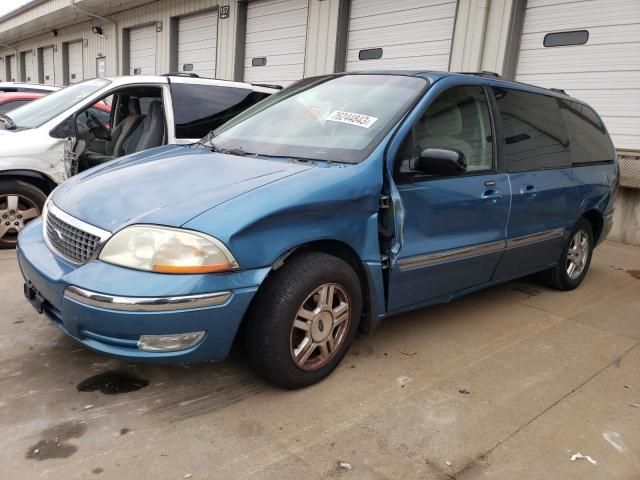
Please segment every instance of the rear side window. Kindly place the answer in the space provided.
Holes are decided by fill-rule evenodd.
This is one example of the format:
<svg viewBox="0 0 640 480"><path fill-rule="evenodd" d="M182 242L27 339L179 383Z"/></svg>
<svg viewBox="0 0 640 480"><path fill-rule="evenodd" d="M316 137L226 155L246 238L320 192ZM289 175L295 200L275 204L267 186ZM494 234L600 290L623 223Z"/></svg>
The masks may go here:
<svg viewBox="0 0 640 480"><path fill-rule="evenodd" d="M614 147L602 121L596 113L589 107L577 102L560 99L559 101L561 112L567 126L570 140L571 160L574 165L604 162L614 160Z"/></svg>
<svg viewBox="0 0 640 480"><path fill-rule="evenodd" d="M27 103L28 103L32 100L14 100L0 105L0 113L5 113Z"/></svg>
<svg viewBox="0 0 640 480"><path fill-rule="evenodd" d="M232 118L269 95L268 93L256 92L248 89L178 83L171 83L171 90L174 107L176 138L202 138Z"/></svg>
<svg viewBox="0 0 640 480"><path fill-rule="evenodd" d="M508 172L518 172L552 168L565 168L571 166L571 155L569 147L569 135L565 126L558 99L550 96L501 88L494 88L504 136L504 151Z"/></svg>

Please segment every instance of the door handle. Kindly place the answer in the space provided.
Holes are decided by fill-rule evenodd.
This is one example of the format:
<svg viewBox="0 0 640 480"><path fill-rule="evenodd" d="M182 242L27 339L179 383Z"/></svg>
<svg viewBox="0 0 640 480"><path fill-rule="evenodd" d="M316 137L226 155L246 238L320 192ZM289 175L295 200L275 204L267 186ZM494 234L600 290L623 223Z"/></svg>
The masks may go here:
<svg viewBox="0 0 640 480"><path fill-rule="evenodd" d="M525 185L520 188L520 193L525 196L526 201L527 200L533 200L537 195L537 190L534 185L528 184L529 185Z"/></svg>
<svg viewBox="0 0 640 480"><path fill-rule="evenodd" d="M481 196L482 200L486 203L493 204L497 203L503 196L502 192L496 189L488 189L483 192Z"/></svg>

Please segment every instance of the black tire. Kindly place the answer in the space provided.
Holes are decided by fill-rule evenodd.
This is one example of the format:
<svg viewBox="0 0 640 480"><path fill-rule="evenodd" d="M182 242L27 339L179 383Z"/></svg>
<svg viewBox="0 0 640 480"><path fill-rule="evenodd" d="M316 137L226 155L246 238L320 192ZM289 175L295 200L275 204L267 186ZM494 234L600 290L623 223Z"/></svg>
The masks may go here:
<svg viewBox="0 0 640 480"><path fill-rule="evenodd" d="M331 255L315 252L305 252L289 258L283 267L275 271L258 293L248 313L245 335L245 348L255 369L275 385L288 389L297 389L316 383L331 373L341 361L352 343L356 334L362 310L362 290L358 276L348 263ZM342 288L341 292L346 295L348 308L350 316L332 356L325 364L311 370L301 368L294 360L294 320L301 319L298 315L307 303L318 297L310 297L318 289L329 284ZM331 323L329 335L333 336L333 331L339 331L340 325ZM320 326L318 331L323 331L323 322L319 321ZM321 355L319 350L313 354Z"/></svg>
<svg viewBox="0 0 640 480"><path fill-rule="evenodd" d="M571 232L565 241L559 261L555 266L539 274L540 280L545 284L557 290L566 291L575 289L582 283L588 271L592 257L594 245L594 239L593 230L590 222L583 218L580 218ZM588 250L585 264L580 274L575 278L571 278L567 271L568 267L568 257L569 249L574 238L579 232L583 232L587 235L588 241Z"/></svg>
<svg viewBox="0 0 640 480"><path fill-rule="evenodd" d="M10 196L16 196L20 197L20 208L35 207L39 210L38 215L42 212L45 203L48 196L38 188L31 184L20 180L0 180L0 222L8 222L10 218L4 218L4 215L8 215L7 205L7 198ZM22 227L35 218L31 218L20 222L19 230L13 229L0 238L0 249L14 249L17 243L17 236ZM15 218L13 220L17 221L22 219ZM3 216L2 212L5 212Z"/></svg>

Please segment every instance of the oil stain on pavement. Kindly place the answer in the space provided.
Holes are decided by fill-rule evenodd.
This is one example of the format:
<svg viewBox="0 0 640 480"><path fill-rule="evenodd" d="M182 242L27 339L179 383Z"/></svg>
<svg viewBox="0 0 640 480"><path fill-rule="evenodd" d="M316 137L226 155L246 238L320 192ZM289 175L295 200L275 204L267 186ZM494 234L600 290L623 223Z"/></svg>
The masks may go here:
<svg viewBox="0 0 640 480"><path fill-rule="evenodd" d="M111 395L126 393L136 391L148 386L150 382L143 378L133 375L130 372L113 370L104 372L86 379L77 385L77 390L81 392L90 392L99 391L104 394Z"/></svg>
<svg viewBox="0 0 640 480"><path fill-rule="evenodd" d="M27 459L42 460L58 458L67 458L74 454L79 448L72 444L67 442L72 439L81 437L86 432L87 424L80 422L70 421L48 428L41 433L41 440L30 448L25 456Z"/></svg>

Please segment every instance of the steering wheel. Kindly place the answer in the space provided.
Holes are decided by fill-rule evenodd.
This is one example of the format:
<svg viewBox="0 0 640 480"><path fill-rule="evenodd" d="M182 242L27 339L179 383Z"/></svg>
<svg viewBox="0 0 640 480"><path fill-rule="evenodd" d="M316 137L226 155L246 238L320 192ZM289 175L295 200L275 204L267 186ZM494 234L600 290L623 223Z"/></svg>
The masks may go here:
<svg viewBox="0 0 640 480"><path fill-rule="evenodd" d="M88 127L93 135L98 139L110 141L111 140L111 136L109 131L100 120L95 113L89 110L85 110L86 123L87 127Z"/></svg>

